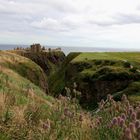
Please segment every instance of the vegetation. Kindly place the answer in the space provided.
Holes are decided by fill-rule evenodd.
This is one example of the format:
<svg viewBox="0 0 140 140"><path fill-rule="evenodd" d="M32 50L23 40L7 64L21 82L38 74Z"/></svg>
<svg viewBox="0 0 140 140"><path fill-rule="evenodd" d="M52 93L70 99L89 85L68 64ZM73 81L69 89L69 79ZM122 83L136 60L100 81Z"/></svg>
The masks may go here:
<svg viewBox="0 0 140 140"><path fill-rule="evenodd" d="M56 72L57 68L60 67L65 58L65 54L61 51L53 51L37 52L29 52L31 51L27 52L22 50L17 50L19 51L13 50L15 51L10 51L10 52L26 57L30 59L40 66L47 75L47 77L48 77L55 72Z"/></svg>
<svg viewBox="0 0 140 140"><path fill-rule="evenodd" d="M72 90L72 86L75 81L77 84L77 90L82 92L82 94L80 100L81 105L87 108L92 108L96 106L97 105L97 101L99 101L103 98L108 94L119 95L116 93L120 92L120 97L122 95L124 90L128 88L131 83L133 87L133 82L139 82L140 76L140 62L139 57L140 53L130 52L132 53L122 52L113 52L111 53L104 52L100 53L82 53L80 54L71 61L70 62L67 66L65 74L65 83L63 87L67 86L68 87ZM134 93L133 91L133 94L137 94L136 92ZM61 83L57 84L60 85Z"/></svg>
<svg viewBox="0 0 140 140"><path fill-rule="evenodd" d="M0 127L1 125L0 132L0 138L3 140L8 140L15 139L19 140L30 139L38 139L36 140L43 139L53 140L51 139L58 140L64 139L77 140L93 140L95 139L100 140L104 139L111 140L125 140L123 139L130 140L139 139L140 125L140 104L130 104L125 95L124 94L121 101L115 102L110 94L105 101L103 100L99 103L99 107L97 110L90 112L84 111L78 104L77 100L74 98L72 99L68 97L64 97L60 95L58 99L53 100L49 101L50 99L41 100L37 100L36 96L33 90L30 89L27 93L28 95L28 102L25 104L18 105L14 103L11 99L11 95L10 94L2 93L0 95ZM16 99L16 96L12 96L12 97Z"/></svg>
<svg viewBox="0 0 140 140"><path fill-rule="evenodd" d="M84 62L82 61L97 60L126 60L131 62L132 61L140 62L140 56L139 58L140 53L138 52L97 52L93 53L93 52L91 53L82 53L73 60L73 62L77 62L81 61Z"/></svg>
<svg viewBox="0 0 140 140"><path fill-rule="evenodd" d="M76 61L74 60L82 54L79 53L73 53L68 56L61 68L48 79L51 90L50 95L47 95L43 90L41 84L42 78L46 78L44 73L40 67L29 59L8 52L0 51L0 139L3 140L72 140L124 140L140 140L140 92L139 71L138 61L128 62L120 60L105 60L97 59L86 61ZM97 87L101 93L105 89L101 89L102 81L104 85L109 81L111 82L106 87L111 85L116 79L122 81L121 85L130 79L131 81L120 90L116 91L118 80L114 88L113 96L109 94L93 94L90 96L86 93L89 89L87 82L91 83L92 88L94 90L93 83L99 82ZM82 108L80 102L82 100L93 98L92 97L96 98L96 104L98 101L98 106L90 111ZM136 71L130 70L133 62L135 66ZM78 90L80 85L85 93ZM62 90L65 95L65 96L60 95ZM71 85L69 89L66 84ZM57 98L50 96L51 95L57 96ZM41 78L41 81L37 80ZM91 102L93 105L95 102Z"/></svg>
<svg viewBox="0 0 140 140"><path fill-rule="evenodd" d="M65 83L66 75L65 75L67 68L68 64L76 57L81 53L70 53L66 58L65 60L56 72L51 75L50 76L48 80L49 82L49 88L52 95L57 96L63 91L66 85Z"/></svg>
<svg viewBox="0 0 140 140"><path fill-rule="evenodd" d="M47 90L47 79L45 73L43 71L37 64L30 60L26 58L9 52L5 51L1 51L0 54L0 66L14 71L15 72L29 80L36 85L40 87L46 92Z"/></svg>

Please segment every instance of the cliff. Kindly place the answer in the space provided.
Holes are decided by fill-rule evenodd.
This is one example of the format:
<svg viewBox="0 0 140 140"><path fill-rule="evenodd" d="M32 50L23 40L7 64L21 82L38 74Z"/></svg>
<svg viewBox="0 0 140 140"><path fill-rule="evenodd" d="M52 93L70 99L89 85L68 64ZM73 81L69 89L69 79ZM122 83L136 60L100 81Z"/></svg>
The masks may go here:
<svg viewBox="0 0 140 140"><path fill-rule="evenodd" d="M20 50L22 51L15 51L17 50L13 51L12 52L28 58L30 59L40 66L46 74L48 76L56 71L61 65L65 59L65 55L62 51L58 51L42 52L27 52Z"/></svg>
<svg viewBox="0 0 140 140"><path fill-rule="evenodd" d="M58 90L54 90L59 88L52 88L52 89L55 94L56 95L62 92L65 94L65 87L66 87L70 88L71 92L71 96L75 97L75 93L73 91L74 87L73 85L75 82L78 86L74 89L81 92L80 98L79 96L78 98L82 106L87 108L88 107L95 107L99 101L103 98L105 98L107 94L111 94L116 95L116 98L120 97L123 93L128 94L130 95L135 95L139 90L138 85L140 85L140 70L139 72L140 66L140 62L139 57L140 53L122 53L116 52L118 53L80 53L76 55L69 60L67 64L65 60L66 65L63 66L63 71L64 72L60 71L54 76L55 78L57 74L57 79L63 79L63 83L59 80L59 83L54 77L54 83L55 87L62 87ZM71 53L68 57L74 55L74 53ZM132 84L136 82L138 83L136 84ZM131 91L131 94L130 93L130 92L127 91ZM61 75L61 77L58 76Z"/></svg>

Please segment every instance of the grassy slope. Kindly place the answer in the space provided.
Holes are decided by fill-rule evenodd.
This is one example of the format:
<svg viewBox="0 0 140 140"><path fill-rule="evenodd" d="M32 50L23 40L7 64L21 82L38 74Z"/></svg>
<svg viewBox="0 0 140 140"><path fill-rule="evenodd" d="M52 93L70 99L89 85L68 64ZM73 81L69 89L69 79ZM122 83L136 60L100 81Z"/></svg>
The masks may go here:
<svg viewBox="0 0 140 140"><path fill-rule="evenodd" d="M4 131L0 133L0 139L11 139L12 137L16 137L16 136L12 136L12 133L16 133L16 126L15 128L12 128L13 126L10 127L12 132L9 130L5 123L10 119L9 116L11 112L13 116L14 115L17 115L18 122L19 121L23 120L22 119L19 113L24 113L21 111L25 111L24 108L24 107L28 107L28 105L32 105L34 101L41 109L41 105L44 109L51 106L51 104L54 100L52 97L46 96L46 94L37 86L29 80L23 77L22 75L26 73L24 73L26 71L22 70L22 66L24 63L31 64L29 68L27 66L26 70L31 70L30 69L30 67L36 71L39 73L37 74L42 74L39 72L41 72L39 67L31 61L25 58L5 52L1 51L0 54L0 109L1 107L0 114L0 119L1 131ZM10 62L14 65L13 63L15 62L22 63L22 65L17 69L10 66ZM23 138L22 133L20 137L20 133L22 132L17 132L17 137L12 139L21 139L22 136ZM6 131L9 131L9 134L10 136L7 136L8 134L5 134ZM8 116L5 116L6 114L5 115L6 111ZM35 81L34 81L35 83L37 82ZM14 110L14 111L11 110L15 109ZM15 129L15 130L13 130L11 129Z"/></svg>
<svg viewBox="0 0 140 140"><path fill-rule="evenodd" d="M52 98L48 96L48 98L46 95L40 87L36 85L37 83L37 79L33 79L33 84L28 78L33 76L29 75L25 75L27 74L26 71L31 69L35 69L34 70L36 76L38 73L38 78L42 73L42 71L39 66L38 66L30 60L20 56L13 54L1 51L0 54L0 93L4 93L9 94L16 97L15 100L15 104L20 105L18 104L23 104L28 102L28 92L32 89L36 95L40 98L44 98L52 99ZM23 64L28 64L28 68L27 66L25 70ZM11 63L17 67L11 67L10 65ZM19 68L16 63L21 64L21 66L19 66Z"/></svg>
<svg viewBox="0 0 140 140"><path fill-rule="evenodd" d="M87 125L83 124L83 126L79 120L81 110L79 105L74 103L74 101L70 101L69 99L62 97L58 100L46 95L41 89L29 80L21 75L24 73L18 73L14 67L7 66L7 62L14 63L16 58L16 61L24 63L24 62L29 63L33 63L30 60L10 53L4 52L0 52L0 140L9 140L13 139L20 140L25 140L29 139L36 140L44 140L42 139L51 140L56 140L69 139L73 140L78 139L84 140L86 139L90 139L91 135L85 135L85 131L87 131ZM38 70L38 65L33 64L32 68L34 71ZM22 67L21 66L19 70L22 71ZM84 116L88 118L88 114ZM89 130L90 134L93 131ZM13 58L11 61L11 57ZM64 111L67 110L68 112Z"/></svg>
<svg viewBox="0 0 140 140"><path fill-rule="evenodd" d="M47 80L46 76L41 68L36 64L32 61L26 58L9 52L5 51L0 51L0 65L6 68L10 69L31 81L32 82L36 85L40 87L46 92L47 88Z"/></svg>
<svg viewBox="0 0 140 140"><path fill-rule="evenodd" d="M60 94L65 87L65 72L67 68L67 65L76 57L81 53L70 53L66 58L62 65L61 66L58 70L59 71L57 71L50 76L49 81L49 86L51 93L51 94L56 95L56 96Z"/></svg>

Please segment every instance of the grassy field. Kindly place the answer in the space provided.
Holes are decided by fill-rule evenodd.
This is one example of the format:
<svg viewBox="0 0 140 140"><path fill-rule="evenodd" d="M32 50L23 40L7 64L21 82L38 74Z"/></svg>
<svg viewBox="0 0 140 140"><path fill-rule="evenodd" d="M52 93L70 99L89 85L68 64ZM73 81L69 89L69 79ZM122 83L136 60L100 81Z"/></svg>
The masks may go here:
<svg viewBox="0 0 140 140"><path fill-rule="evenodd" d="M82 53L75 58L72 62L78 62L82 61L81 62L85 61L96 60L121 60L125 61L126 60L131 62L136 61L134 62L140 63L140 52L94 52L92 53Z"/></svg>
<svg viewBox="0 0 140 140"><path fill-rule="evenodd" d="M127 60L134 61L132 60L139 61L140 61L140 52L94 52L90 53L82 53L73 60L74 61L83 61L97 59L101 59L116 60Z"/></svg>

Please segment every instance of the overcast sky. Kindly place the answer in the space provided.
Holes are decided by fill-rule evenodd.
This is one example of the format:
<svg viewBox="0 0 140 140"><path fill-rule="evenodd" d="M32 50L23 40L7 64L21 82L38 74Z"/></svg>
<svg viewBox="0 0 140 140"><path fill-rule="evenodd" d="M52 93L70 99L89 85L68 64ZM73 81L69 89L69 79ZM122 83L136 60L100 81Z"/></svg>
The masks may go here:
<svg viewBox="0 0 140 140"><path fill-rule="evenodd" d="M116 47L120 48L124 47L129 48L140 48L140 0L0 0L0 44L31 44L37 42L45 45L72 46L77 46L100 47Z"/></svg>

